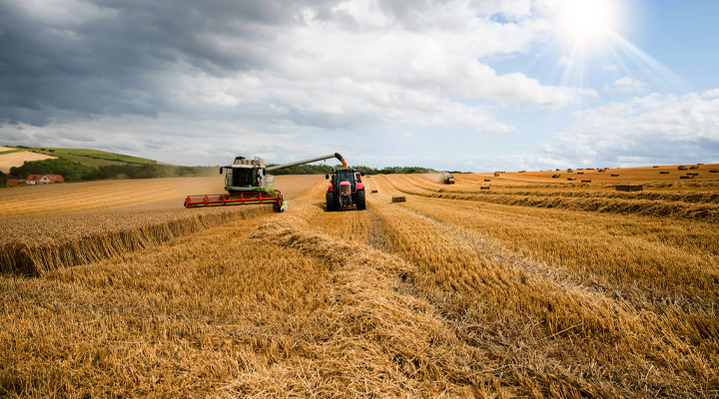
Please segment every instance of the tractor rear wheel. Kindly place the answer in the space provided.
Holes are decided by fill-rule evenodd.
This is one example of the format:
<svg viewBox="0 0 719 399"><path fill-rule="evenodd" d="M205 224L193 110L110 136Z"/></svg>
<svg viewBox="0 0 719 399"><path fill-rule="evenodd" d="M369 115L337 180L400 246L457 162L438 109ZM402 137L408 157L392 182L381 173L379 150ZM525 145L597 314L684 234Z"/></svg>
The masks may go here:
<svg viewBox="0 0 719 399"><path fill-rule="evenodd" d="M327 191L326 196L326 211L335 211L339 208L338 199L333 191Z"/></svg>
<svg viewBox="0 0 719 399"><path fill-rule="evenodd" d="M366 208L366 203L365 190L363 189L361 190L357 190L356 195L356 199L357 209L360 210L365 210Z"/></svg>

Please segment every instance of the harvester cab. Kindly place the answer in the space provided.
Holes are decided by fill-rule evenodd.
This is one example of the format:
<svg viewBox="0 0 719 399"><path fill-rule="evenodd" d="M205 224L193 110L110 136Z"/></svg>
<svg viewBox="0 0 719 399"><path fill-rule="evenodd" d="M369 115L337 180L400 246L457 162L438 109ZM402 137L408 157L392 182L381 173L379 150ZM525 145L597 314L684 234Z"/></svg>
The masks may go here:
<svg viewBox="0 0 719 399"><path fill-rule="evenodd" d="M341 208L356 206L358 210L362 210L366 209L366 200L363 180L364 172L360 172L350 168L345 168L333 170L333 174L324 176L331 181L326 194L326 207L327 211L335 211Z"/></svg>
<svg viewBox="0 0 719 399"><path fill-rule="evenodd" d="M229 193L225 194L191 195L187 197L184 204L185 208L255 204L273 204L275 211L281 212L287 209L287 204L280 191L274 189L274 177L269 172L277 170L333 158L340 160L346 169L347 164L339 152L327 155L280 165L267 167L262 158L247 159L242 156L237 156L232 165L220 167L220 174L225 173L225 190Z"/></svg>
<svg viewBox="0 0 719 399"><path fill-rule="evenodd" d="M259 158L248 160L244 157L238 155L235 159L232 165L220 167L220 174L226 171L225 180L225 190L230 193L234 193L246 191L253 191L262 188L266 189L272 187L273 179L268 179L267 169L263 160Z"/></svg>

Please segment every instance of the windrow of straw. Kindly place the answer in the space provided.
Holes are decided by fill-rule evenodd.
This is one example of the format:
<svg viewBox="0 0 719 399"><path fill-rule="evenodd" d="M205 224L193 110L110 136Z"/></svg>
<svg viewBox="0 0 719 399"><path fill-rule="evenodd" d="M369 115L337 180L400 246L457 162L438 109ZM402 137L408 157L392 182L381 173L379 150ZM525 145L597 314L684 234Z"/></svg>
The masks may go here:
<svg viewBox="0 0 719 399"><path fill-rule="evenodd" d="M89 263L160 244L166 241L233 220L249 218L272 212L272 207L268 205L259 206L229 207L196 210L172 209L161 211L128 211L88 213L65 216L0 219L0 228L7 233L0 242L0 273L12 273L33 276L38 276L52 270Z"/></svg>
<svg viewBox="0 0 719 399"><path fill-rule="evenodd" d="M508 195L546 197L593 198L642 200L695 203L719 204L719 185L707 185L704 190L658 191L616 192L615 185L608 185L601 187L608 190L598 190L594 187L585 190L581 185L564 187L560 190L553 186L555 190L546 190L546 185L515 187L504 187L500 185L494 185L494 187L503 189L492 193L481 193L492 195L503 194ZM451 194L478 194L476 187L460 188L447 188L429 183L424 179L420 179L413 176L403 177L412 187L432 192L439 192ZM642 183L646 187L654 187L652 183ZM669 186L675 186L671 182Z"/></svg>
<svg viewBox="0 0 719 399"><path fill-rule="evenodd" d="M528 195L503 191L446 192L446 190L436 191L420 188L407 181L396 179L391 182L397 190L403 193L431 198L439 198L470 201L476 201L497 204L545 208L557 208L581 211L626 214L634 214L646 216L696 220L702 220L713 222L719 221L719 203L717 203L717 194L711 193L700 195L685 194L686 198L700 199L704 198L707 202L692 203L680 201L641 199L641 195L637 193L638 200L629 195L624 198L603 192L588 192L575 195L568 193L565 197L562 192L550 193L546 196L541 193L532 193ZM675 196L682 197L681 193Z"/></svg>

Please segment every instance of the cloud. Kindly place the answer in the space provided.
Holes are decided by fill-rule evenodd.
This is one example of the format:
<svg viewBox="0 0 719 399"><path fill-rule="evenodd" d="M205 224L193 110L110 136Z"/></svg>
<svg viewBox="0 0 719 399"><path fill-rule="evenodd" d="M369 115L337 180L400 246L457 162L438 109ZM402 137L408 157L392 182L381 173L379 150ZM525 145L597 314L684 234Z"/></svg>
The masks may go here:
<svg viewBox="0 0 719 399"><path fill-rule="evenodd" d="M615 65L617 64L613 65L603 66L602 69L606 71L617 72L621 71L619 65Z"/></svg>
<svg viewBox="0 0 719 399"><path fill-rule="evenodd" d="M627 76L625 76L617 80L610 85L605 85L602 89L602 91L610 93L627 93L642 92L647 91L648 85L645 83Z"/></svg>
<svg viewBox="0 0 719 399"><path fill-rule="evenodd" d="M567 66L571 66L575 64L575 60L574 59L569 57L564 56L559 59L558 64Z"/></svg>
<svg viewBox="0 0 719 399"><path fill-rule="evenodd" d="M544 20L531 17L531 3L527 0L504 1L490 0L399 1L339 0L199 2L148 2L144 3L64 0L60 3L39 0L31 3L0 1L0 24L6 33L0 37L0 60L5 65L0 80L0 116L38 126L94 117L184 115L189 118L294 124L322 129L357 128L419 121L430 124L436 112L445 112L457 99L558 107L579 103L583 97L597 95L590 90L545 85L520 73L500 74L478 59L495 55L529 51L533 43L552 29ZM506 22L497 22L492 15L505 15Z"/></svg>
<svg viewBox="0 0 719 399"><path fill-rule="evenodd" d="M594 166L607 163L622 166L634 166L658 163L676 163L696 161L719 162L719 88L700 93L691 93L681 96L653 94L625 102L616 102L575 113L573 126L558 134L544 145L543 153L550 158L560 160L569 160L577 165Z"/></svg>

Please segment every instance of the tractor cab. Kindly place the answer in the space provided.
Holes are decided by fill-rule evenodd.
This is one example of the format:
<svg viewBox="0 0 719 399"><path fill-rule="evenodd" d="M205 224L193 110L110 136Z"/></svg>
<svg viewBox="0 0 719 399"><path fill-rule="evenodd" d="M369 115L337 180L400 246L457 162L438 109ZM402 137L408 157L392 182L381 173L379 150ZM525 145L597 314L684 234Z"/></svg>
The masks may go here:
<svg viewBox="0 0 719 399"><path fill-rule="evenodd" d="M343 182L349 183L352 192L354 191L356 186L356 178L354 170L340 170L336 171L333 175L333 185L335 178L337 183L341 187Z"/></svg>

